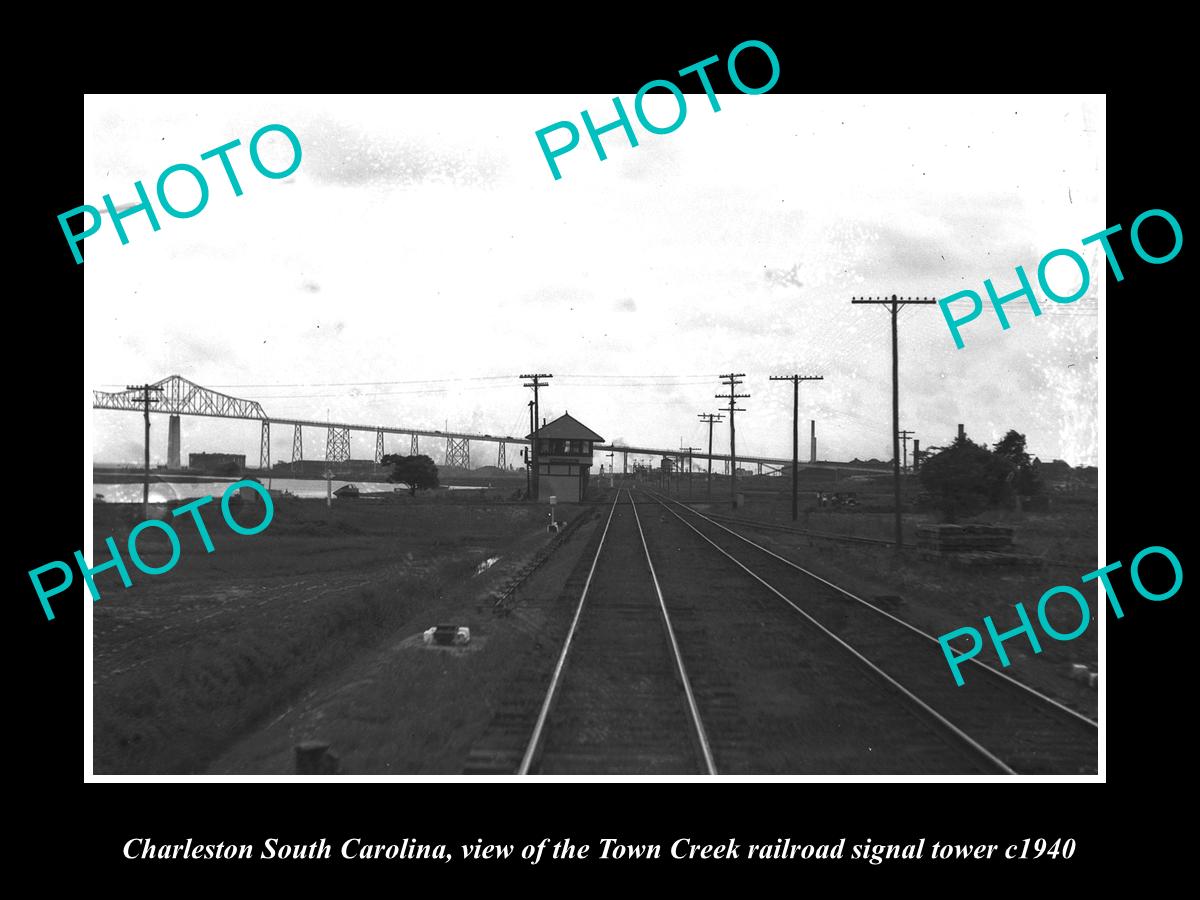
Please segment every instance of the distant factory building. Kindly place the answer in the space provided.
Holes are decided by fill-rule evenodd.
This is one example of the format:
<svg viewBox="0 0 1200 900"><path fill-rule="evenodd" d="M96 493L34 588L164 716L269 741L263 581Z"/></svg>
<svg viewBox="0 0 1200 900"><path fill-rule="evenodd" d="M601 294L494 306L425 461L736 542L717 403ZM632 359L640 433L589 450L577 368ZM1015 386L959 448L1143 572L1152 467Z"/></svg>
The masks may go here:
<svg viewBox="0 0 1200 900"><path fill-rule="evenodd" d="M538 491L539 499L545 500L554 495L559 502L577 502L585 498L592 460L594 443L602 443L604 439L568 414L564 414L526 437L535 442L539 484Z"/></svg>
<svg viewBox="0 0 1200 900"><path fill-rule="evenodd" d="M241 474L245 469L245 454L215 453L189 453L188 458L188 467L191 471L217 475L228 475Z"/></svg>

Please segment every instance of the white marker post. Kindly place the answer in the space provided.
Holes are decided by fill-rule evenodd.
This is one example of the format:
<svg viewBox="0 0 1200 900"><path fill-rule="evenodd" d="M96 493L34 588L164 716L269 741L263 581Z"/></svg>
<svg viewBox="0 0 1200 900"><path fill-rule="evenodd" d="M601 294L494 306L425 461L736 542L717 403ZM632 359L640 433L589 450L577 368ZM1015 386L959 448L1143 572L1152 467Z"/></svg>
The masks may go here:
<svg viewBox="0 0 1200 900"><path fill-rule="evenodd" d="M327 481L327 507L331 508L332 502L332 493L331 480L333 476L332 470L327 468L323 474Z"/></svg>

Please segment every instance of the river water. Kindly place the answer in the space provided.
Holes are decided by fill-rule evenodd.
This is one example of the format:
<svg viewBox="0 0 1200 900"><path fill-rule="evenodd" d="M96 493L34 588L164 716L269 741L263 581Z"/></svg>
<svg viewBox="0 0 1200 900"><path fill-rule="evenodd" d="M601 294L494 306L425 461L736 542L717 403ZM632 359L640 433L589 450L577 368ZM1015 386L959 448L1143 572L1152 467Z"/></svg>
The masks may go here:
<svg viewBox="0 0 1200 900"><path fill-rule="evenodd" d="M157 503L208 496L220 497L229 484L238 479L229 479L225 481L197 482L150 482L150 502ZM269 480L271 490L289 492L303 498L322 498L326 496L326 481L300 479L274 478ZM141 502L143 487L141 483L131 484L93 483L93 498L102 498L105 502ZM331 486L334 491L347 484L354 484L364 493L408 491L402 484L343 480L334 479ZM486 490L486 485L476 486L449 486L449 490ZM261 479L264 485L268 484L268 479Z"/></svg>

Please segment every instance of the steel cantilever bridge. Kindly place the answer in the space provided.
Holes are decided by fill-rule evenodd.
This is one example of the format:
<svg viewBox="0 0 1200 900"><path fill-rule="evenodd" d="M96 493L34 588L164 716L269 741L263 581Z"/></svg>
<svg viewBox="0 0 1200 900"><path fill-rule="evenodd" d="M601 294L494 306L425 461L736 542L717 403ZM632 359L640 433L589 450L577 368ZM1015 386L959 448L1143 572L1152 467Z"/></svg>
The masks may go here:
<svg viewBox="0 0 1200 900"><path fill-rule="evenodd" d="M193 416L253 420L261 422L260 469L270 468L270 431L272 425L294 428L292 462L303 460L302 428L326 429L325 461L335 463L350 460L350 431L375 433L375 462L380 463L384 455L384 442L386 434L407 434L411 437L410 454L417 454L419 437L446 439L446 465L470 468L470 442L496 443L497 447L497 466L506 468L506 445L528 445L526 438L424 429L400 425L376 425L275 417L268 415L259 402L230 396L196 384L178 375L173 375L152 384L149 412L177 416ZM93 391L93 408L141 413L145 410L143 390L115 392ZM624 454L623 464L627 472L629 454L685 459L680 450L619 445L596 445L597 452ZM761 475L764 467L778 469L791 463L791 459L739 454L737 462L757 464ZM803 468L823 468L884 474L888 470L829 462L817 464L801 463ZM691 460L709 460L709 453L696 452L689 455ZM730 455L713 453L711 460L729 462Z"/></svg>

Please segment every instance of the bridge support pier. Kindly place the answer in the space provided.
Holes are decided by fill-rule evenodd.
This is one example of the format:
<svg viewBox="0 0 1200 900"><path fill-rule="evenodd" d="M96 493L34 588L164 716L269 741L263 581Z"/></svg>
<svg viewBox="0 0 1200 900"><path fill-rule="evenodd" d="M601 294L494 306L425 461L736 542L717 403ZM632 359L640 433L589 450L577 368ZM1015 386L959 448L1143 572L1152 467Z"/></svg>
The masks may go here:
<svg viewBox="0 0 1200 900"><path fill-rule="evenodd" d="M384 456L384 432L380 429L376 434L376 439L375 456L374 460L377 465L381 464Z"/></svg>
<svg viewBox="0 0 1200 900"><path fill-rule="evenodd" d="M507 468L506 457L506 444L503 440L498 442L497 459L497 467L503 470Z"/></svg>
<svg viewBox="0 0 1200 900"><path fill-rule="evenodd" d="M292 460L293 464L298 461L303 462L303 451L302 426L298 424L294 426L294 434L292 452Z"/></svg>
<svg viewBox="0 0 1200 900"><path fill-rule="evenodd" d="M262 422L260 450L260 463L259 467L260 471L269 470L270 466L270 421L265 419Z"/></svg>
<svg viewBox="0 0 1200 900"><path fill-rule="evenodd" d="M348 427L329 426L327 430L327 438L326 461L331 463L345 461L350 458L350 440Z"/></svg>
<svg viewBox="0 0 1200 900"><path fill-rule="evenodd" d="M418 439L418 434L411 434L411 444L410 455L415 456L419 454Z"/></svg>
<svg viewBox="0 0 1200 900"><path fill-rule="evenodd" d="M470 469L469 439L456 439L447 437L446 462L447 467Z"/></svg>

